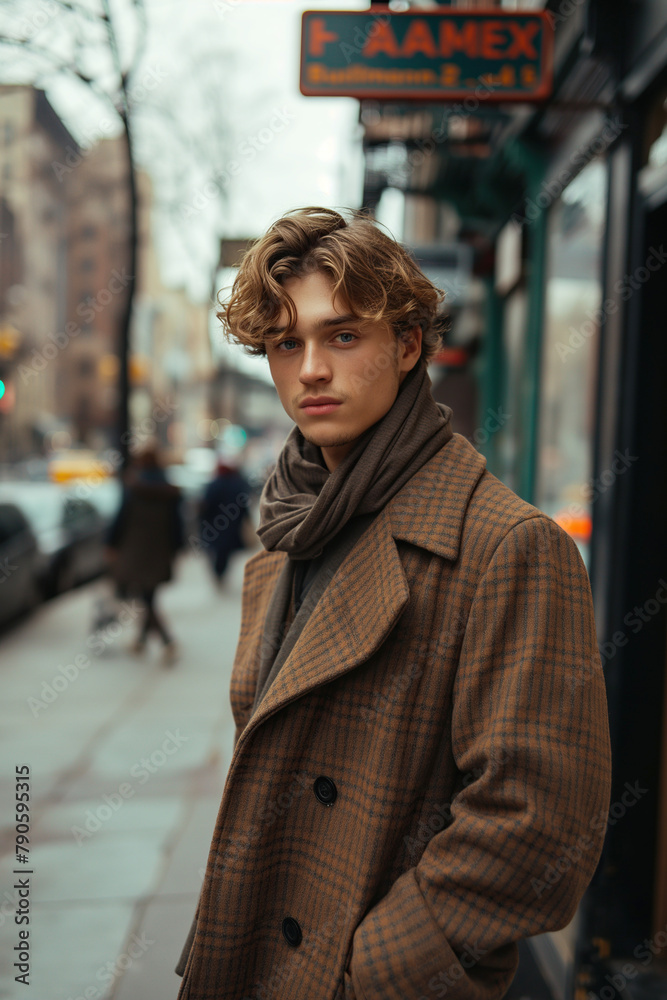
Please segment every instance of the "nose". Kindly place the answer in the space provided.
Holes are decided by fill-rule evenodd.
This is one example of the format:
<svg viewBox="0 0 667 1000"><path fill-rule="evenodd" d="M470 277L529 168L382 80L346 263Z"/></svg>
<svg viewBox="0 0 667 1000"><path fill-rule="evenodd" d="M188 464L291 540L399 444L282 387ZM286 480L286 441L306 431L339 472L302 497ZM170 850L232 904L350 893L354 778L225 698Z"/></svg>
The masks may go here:
<svg viewBox="0 0 667 1000"><path fill-rule="evenodd" d="M321 381L329 381L331 378L331 368L326 356L326 352L323 346L315 342L306 342L303 353L299 376L300 380L304 384Z"/></svg>

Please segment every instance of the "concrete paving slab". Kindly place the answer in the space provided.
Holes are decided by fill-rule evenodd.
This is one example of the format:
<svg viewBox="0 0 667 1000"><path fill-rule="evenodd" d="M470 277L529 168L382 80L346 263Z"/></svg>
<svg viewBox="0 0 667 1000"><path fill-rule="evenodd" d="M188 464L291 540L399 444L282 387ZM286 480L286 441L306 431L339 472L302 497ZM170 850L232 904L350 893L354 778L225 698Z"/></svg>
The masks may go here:
<svg viewBox="0 0 667 1000"><path fill-rule="evenodd" d="M73 834L59 841L33 845L30 854L30 867L19 866L22 870L34 872L31 877L32 898L34 902L129 899L147 895L154 887L164 861L162 850L167 831L143 830L112 835L106 832L106 821L100 821L100 829L90 831L83 826L78 844ZM0 886L12 886L13 880L14 858L7 855L0 863Z"/></svg>
<svg viewBox="0 0 667 1000"><path fill-rule="evenodd" d="M207 757L210 743L210 726L195 717L176 711L173 708L160 719L142 717L129 719L113 731L94 752L91 758L91 765L103 781L107 775L130 781L132 776L138 772L147 775L170 772L176 769L196 767Z"/></svg>
<svg viewBox="0 0 667 1000"><path fill-rule="evenodd" d="M116 971L122 975L122 969L115 964L124 951L133 916L132 901L107 901L68 907L32 904L30 935L31 961L28 987L13 979L18 972L13 967L12 951L17 942L17 928L12 921L7 921L0 929L0 997L4 1000L83 1000L99 1000L110 997ZM98 991L84 995L85 989Z"/></svg>
<svg viewBox="0 0 667 1000"><path fill-rule="evenodd" d="M113 1000L176 1000L181 980L174 971L189 930L196 907L196 896L185 900L154 899L148 906L142 921L142 931L148 940L154 942L139 959L130 966L119 984Z"/></svg>
<svg viewBox="0 0 667 1000"><path fill-rule="evenodd" d="M198 897L202 882L221 798L221 794L208 796L199 800L194 804L186 824L170 856L164 875L156 892L156 896L169 896L192 893Z"/></svg>
<svg viewBox="0 0 667 1000"><path fill-rule="evenodd" d="M120 802L116 799L111 800L115 808L111 816L104 821L103 828L106 834L152 831L161 832L166 837L171 830L177 827L183 816L184 804L175 797L142 799L137 792L133 797L121 797ZM40 844L71 839L76 843L83 838L74 836L73 829L78 827L87 832L86 822L90 826L96 826L97 816L98 810L105 805L104 799L97 797L74 802L61 803L46 810L33 829L35 840ZM106 810L101 814L106 816Z"/></svg>
<svg viewBox="0 0 667 1000"><path fill-rule="evenodd" d="M11 967L0 961L0 997L35 997L39 1000L76 1000L95 988L87 1000L106 1000L113 985L113 1000L175 1000L180 979L173 972L194 913L233 744L234 726L229 699L229 680L239 627L244 556L235 559L224 594L213 589L204 560L189 557L180 562L177 580L158 599L182 647L181 661L169 670L159 665L159 647L154 644L145 657L132 657L123 649L133 633L129 628L83 669L36 718L26 702L87 646L94 599L107 588L102 581L52 602L0 639L0 674L7 697L0 705L0 752L11 765L0 774L2 817L11 815L14 761L31 763L31 832L33 983L30 993L14 982ZM0 942L3 956L15 928L12 909L13 831L5 819L2 842L6 851L0 868ZM135 959L126 950L132 934L141 935L149 928L154 942ZM161 748L167 732L179 729L188 738L170 755ZM136 792L115 809L104 798L114 801L122 782ZM71 830L74 825L89 833L79 846ZM151 764L142 782L141 760L147 757Z"/></svg>

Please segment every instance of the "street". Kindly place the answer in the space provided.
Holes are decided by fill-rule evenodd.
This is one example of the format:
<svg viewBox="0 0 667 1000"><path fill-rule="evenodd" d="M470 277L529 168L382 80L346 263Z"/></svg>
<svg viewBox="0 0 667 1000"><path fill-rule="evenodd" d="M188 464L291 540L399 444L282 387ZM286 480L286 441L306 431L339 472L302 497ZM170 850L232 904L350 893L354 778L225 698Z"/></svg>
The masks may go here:
<svg viewBox="0 0 667 1000"><path fill-rule="evenodd" d="M43 1000L165 1000L176 997L180 980L173 971L192 919L233 744L234 725L229 702L229 679L238 634L244 553L233 557L227 580L219 593L212 584L204 560L187 555L177 565L175 582L162 588L157 599L183 652L175 666L161 666L158 644L139 655L128 652L135 629L136 609L128 600L122 630L116 625L91 635L95 599L108 591L103 579L46 604L0 639L3 685L1 710L3 831L0 891L0 998L33 997ZM13 810L16 782L26 782L25 764L30 768L28 853L18 861ZM21 964L28 954L29 973Z"/></svg>

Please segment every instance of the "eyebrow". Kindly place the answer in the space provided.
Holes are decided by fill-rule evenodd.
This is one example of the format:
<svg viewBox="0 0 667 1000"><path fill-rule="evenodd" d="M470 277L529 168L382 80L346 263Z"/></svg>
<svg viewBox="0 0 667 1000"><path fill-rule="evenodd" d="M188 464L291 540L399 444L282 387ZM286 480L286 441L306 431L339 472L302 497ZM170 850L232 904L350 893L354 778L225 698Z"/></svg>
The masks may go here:
<svg viewBox="0 0 667 1000"><path fill-rule="evenodd" d="M327 328L358 322L360 318L352 314L346 314L329 317L324 317L317 320L313 325L314 329L318 331ZM279 335L287 331L288 327L277 328L273 327L266 331L266 336L270 336Z"/></svg>

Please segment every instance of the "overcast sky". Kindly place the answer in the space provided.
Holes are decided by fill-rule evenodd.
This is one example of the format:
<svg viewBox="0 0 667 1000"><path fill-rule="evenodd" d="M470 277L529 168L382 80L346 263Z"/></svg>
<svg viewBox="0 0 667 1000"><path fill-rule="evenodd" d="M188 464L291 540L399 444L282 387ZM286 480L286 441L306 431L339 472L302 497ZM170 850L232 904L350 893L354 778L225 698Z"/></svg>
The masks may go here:
<svg viewBox="0 0 667 1000"><path fill-rule="evenodd" d="M301 13L306 9L330 7L327 0L192 0L146 0L149 26L147 44L141 65L133 77L136 88L157 79L153 94L163 85L176 114L185 116L191 124L206 128L212 112L207 102L218 99L229 128L228 161L237 163L234 176L227 172L228 197L221 216L217 214L216 199L203 195L207 178L194 161L187 179L188 190L178 189L178 213L158 213L156 230L165 283L185 286L192 297L202 301L210 295L211 264L217 259L219 236L251 237L260 235L270 223L290 208L308 205L359 207L362 193L363 161L356 99L303 97L298 90ZM48 90L50 98L74 135L84 144L101 132L100 121L108 112L84 87L64 81ZM168 173L163 157L174 154L137 134L137 156L158 178ZM209 61L218 48L220 52L220 78L207 81L197 76L203 55ZM368 4L352 0L337 7L364 8ZM117 30L130 32L129 19L120 18Z"/></svg>

